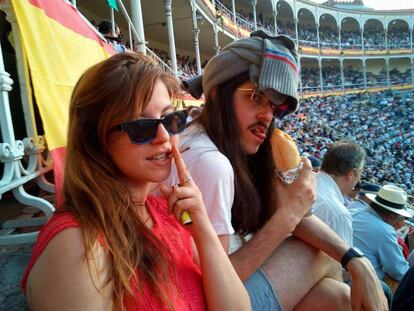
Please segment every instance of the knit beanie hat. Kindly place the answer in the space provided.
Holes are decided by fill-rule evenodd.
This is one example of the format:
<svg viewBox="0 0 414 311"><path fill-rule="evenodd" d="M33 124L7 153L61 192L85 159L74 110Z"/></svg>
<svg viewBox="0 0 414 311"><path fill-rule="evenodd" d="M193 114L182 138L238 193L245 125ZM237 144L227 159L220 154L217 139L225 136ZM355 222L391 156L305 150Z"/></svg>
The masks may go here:
<svg viewBox="0 0 414 311"><path fill-rule="evenodd" d="M267 95L272 102L277 102L277 93L283 94L288 96L286 102L288 105L287 114L296 110L298 106L298 97L299 69L295 44L292 40L285 36L271 36L261 30L252 32L249 38L244 38L233 42L225 47L206 64L203 75L191 79L183 82L185 88L194 98L200 98L203 93L207 96L213 87L221 84L245 72L249 73L250 82L254 83L259 89Z"/></svg>

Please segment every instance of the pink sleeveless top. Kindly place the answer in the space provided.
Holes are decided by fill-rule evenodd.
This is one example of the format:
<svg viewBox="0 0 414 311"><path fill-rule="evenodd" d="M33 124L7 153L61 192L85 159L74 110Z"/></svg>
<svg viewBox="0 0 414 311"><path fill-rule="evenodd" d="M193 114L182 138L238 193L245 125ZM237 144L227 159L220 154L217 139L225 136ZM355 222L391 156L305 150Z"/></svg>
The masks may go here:
<svg viewBox="0 0 414 311"><path fill-rule="evenodd" d="M177 278L177 292L174 296L172 302L176 310L205 310L206 306L202 282L200 269L193 261L193 255L190 236L188 232L177 222L173 216L168 215L166 201L160 198L149 196L147 199L147 205L154 221L154 226L151 231L169 248L173 258L173 262L171 264L175 266ZM21 283L21 288L25 293L28 276L34 264L52 238L60 232L68 228L79 227L79 223L70 212L56 213L42 228L32 252L32 256L24 273ZM167 310L167 306L161 306L155 296L151 291L145 283L143 293L138 293L137 289L134 290L139 305L134 304L133 298L128 296L124 297L124 303L126 310L130 311L135 310ZM137 272L135 278L139 277Z"/></svg>

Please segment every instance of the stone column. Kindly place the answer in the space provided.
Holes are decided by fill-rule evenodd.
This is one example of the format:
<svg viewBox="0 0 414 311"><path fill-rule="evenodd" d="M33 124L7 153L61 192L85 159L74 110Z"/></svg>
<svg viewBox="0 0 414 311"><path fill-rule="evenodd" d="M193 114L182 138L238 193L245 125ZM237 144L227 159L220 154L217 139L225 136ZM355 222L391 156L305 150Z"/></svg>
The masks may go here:
<svg viewBox="0 0 414 311"><path fill-rule="evenodd" d="M323 80L322 64L322 59L321 61L320 57L318 59L319 69L320 83L320 87L322 93L324 91Z"/></svg>
<svg viewBox="0 0 414 311"><path fill-rule="evenodd" d="M255 30L257 30L257 14L256 10L257 0L251 0L251 3L253 11L254 27Z"/></svg>
<svg viewBox="0 0 414 311"><path fill-rule="evenodd" d="M341 55L340 62L340 67L341 83L341 87L344 92L345 90L345 84L344 71L343 58Z"/></svg>
<svg viewBox="0 0 414 311"><path fill-rule="evenodd" d="M364 89L367 89L367 76L366 61L365 56L362 61L363 65L363 77Z"/></svg>
<svg viewBox="0 0 414 311"><path fill-rule="evenodd" d="M387 85L390 86L391 84L390 78L389 65L389 60L388 55L385 60L386 62L386 71Z"/></svg>
<svg viewBox="0 0 414 311"><path fill-rule="evenodd" d="M198 29L197 18L197 12L195 0L191 0L190 5L191 3L192 15L192 21L193 27L192 31L193 35L194 46L196 58L197 70L198 75L202 74L201 69L200 51L199 46L199 37L200 29Z"/></svg>
<svg viewBox="0 0 414 311"><path fill-rule="evenodd" d="M318 49L320 49L320 42L319 27L319 21L316 25L317 33L317 41Z"/></svg>
<svg viewBox="0 0 414 311"><path fill-rule="evenodd" d="M143 21L142 14L141 0L131 0L130 4L132 21L138 35L139 36L138 41L138 51L142 52L142 53L146 54L145 37Z"/></svg>
<svg viewBox="0 0 414 311"><path fill-rule="evenodd" d="M389 50L388 43L388 27L385 27L384 31L385 37L385 46L387 51Z"/></svg>
<svg viewBox="0 0 414 311"><path fill-rule="evenodd" d="M173 26L172 11L172 0L164 0L165 8L166 20L169 43L170 56L172 68L175 76L178 76L177 65L176 53L175 42Z"/></svg>
<svg viewBox="0 0 414 311"><path fill-rule="evenodd" d="M232 0L232 10L233 18L233 22L236 26L237 23L236 22L236 13L235 0Z"/></svg>
<svg viewBox="0 0 414 311"><path fill-rule="evenodd" d="M296 41L297 45L299 45L298 30L298 20L295 16L294 20L295 28L295 33Z"/></svg>
<svg viewBox="0 0 414 311"><path fill-rule="evenodd" d="M274 10L273 8L272 15L273 13L274 29L274 34L277 35L278 35L277 20L277 8L275 8Z"/></svg>
<svg viewBox="0 0 414 311"><path fill-rule="evenodd" d="M414 87L414 61L413 57L410 58L411 68L411 83Z"/></svg>

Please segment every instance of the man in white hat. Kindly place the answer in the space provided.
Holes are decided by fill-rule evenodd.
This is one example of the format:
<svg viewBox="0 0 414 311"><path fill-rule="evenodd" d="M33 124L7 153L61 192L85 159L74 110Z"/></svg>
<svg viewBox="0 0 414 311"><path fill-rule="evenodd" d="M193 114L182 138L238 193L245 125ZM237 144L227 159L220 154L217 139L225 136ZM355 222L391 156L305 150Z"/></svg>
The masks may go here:
<svg viewBox="0 0 414 311"><path fill-rule="evenodd" d="M377 194L381 188L380 186L372 183L366 182L361 184L361 186L359 190L357 199L351 202L347 207L351 212L352 214L352 210L357 210L361 208L366 208L370 203L371 202L366 195L367 194Z"/></svg>
<svg viewBox="0 0 414 311"><path fill-rule="evenodd" d="M393 226L404 217L412 217L412 212L407 209L407 193L402 189L393 185L384 185L377 194L365 193L366 197L371 201L369 206L352 210L353 224L353 236L354 246L360 249L371 262L379 278L383 280L386 275L399 282L410 267L404 257L401 246L399 246L397 239L397 234Z"/></svg>

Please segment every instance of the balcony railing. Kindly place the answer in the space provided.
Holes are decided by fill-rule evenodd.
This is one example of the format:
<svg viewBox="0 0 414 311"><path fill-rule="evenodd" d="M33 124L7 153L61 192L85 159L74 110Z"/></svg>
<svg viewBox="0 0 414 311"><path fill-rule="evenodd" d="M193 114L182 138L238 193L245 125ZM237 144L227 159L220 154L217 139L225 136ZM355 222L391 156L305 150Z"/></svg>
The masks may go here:
<svg viewBox="0 0 414 311"><path fill-rule="evenodd" d="M361 45L362 37L351 38L351 42L344 40L339 44L339 34L338 37L338 41L331 41L321 38L319 45L317 41L303 38L303 31L307 29L302 30L298 24L299 40L299 46L318 47L331 49L354 50L366 50L370 51L375 50L383 51L387 49L412 49L410 39L406 38L403 42L392 42L393 38L388 34L388 48L385 43L385 34L380 39L378 36L374 38L371 36L377 34L369 30L368 33L364 33L364 46ZM238 13L237 12L235 18L237 26L238 26L250 32L254 30L254 25L252 21L246 19L246 17ZM232 10L219 1L216 0L216 9L223 15L227 17L230 21L234 21L233 13ZM278 25L278 34L282 34L296 40L295 30L289 28L285 25ZM274 34L274 24L264 25L259 23L258 20L257 28ZM316 33L310 34L316 37ZM322 32L320 36L324 36ZM383 42L375 42L379 40Z"/></svg>

